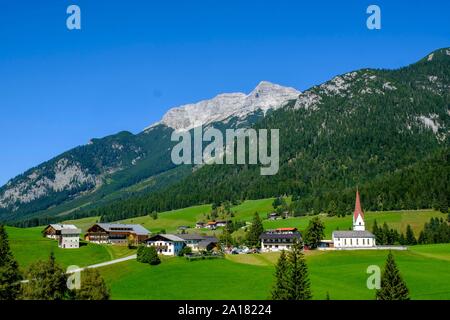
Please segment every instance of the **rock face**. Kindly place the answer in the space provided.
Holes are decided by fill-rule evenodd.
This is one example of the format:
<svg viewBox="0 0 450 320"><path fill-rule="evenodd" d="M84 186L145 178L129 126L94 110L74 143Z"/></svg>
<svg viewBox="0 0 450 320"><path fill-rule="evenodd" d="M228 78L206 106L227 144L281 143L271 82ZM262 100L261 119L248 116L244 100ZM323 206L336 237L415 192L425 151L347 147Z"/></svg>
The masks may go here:
<svg viewBox="0 0 450 320"><path fill-rule="evenodd" d="M243 93L229 93L221 94L209 100L201 101L197 103L184 105L171 109L166 113L161 121L146 129L146 130L160 123L176 130L189 130L200 125L206 125L213 122L223 121L230 117L234 117L243 118L249 114L259 109L265 112L270 109L276 109L282 106L284 102L291 99L295 99L299 96L300 92L293 88L285 87L262 80L252 92L247 95Z"/></svg>
<svg viewBox="0 0 450 320"><path fill-rule="evenodd" d="M50 193L56 192L69 191L83 185L87 185L94 187L101 184L101 180L81 167L79 163L71 163L68 159L64 158L57 161L51 173L44 175L41 169L37 169L16 184L9 187L0 197L0 207L5 208L14 204L29 203Z"/></svg>
<svg viewBox="0 0 450 320"><path fill-rule="evenodd" d="M11 180L4 186L0 188L0 215L18 215L37 212L100 189L108 181L117 183L119 189L151 176L171 169L170 155L170 133L174 130L189 130L201 124L205 125L220 122L226 127L251 125L256 119L254 112L266 113L270 109L280 108L286 100L298 98L300 91L263 81L250 94L238 93L229 93L221 94L212 99L185 105L169 110L160 122L154 124L137 135L125 132L101 139L93 139L87 145L78 147L38 166ZM122 172L121 177L115 179L115 172ZM133 170L129 174L126 170Z"/></svg>

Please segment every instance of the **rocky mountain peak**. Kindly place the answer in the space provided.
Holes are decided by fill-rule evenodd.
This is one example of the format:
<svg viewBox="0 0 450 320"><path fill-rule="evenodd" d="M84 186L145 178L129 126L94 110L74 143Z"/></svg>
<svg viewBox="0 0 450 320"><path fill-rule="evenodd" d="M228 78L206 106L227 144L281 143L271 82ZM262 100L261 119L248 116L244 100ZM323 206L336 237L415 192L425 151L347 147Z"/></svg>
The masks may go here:
<svg viewBox="0 0 450 320"><path fill-rule="evenodd" d="M220 94L213 98L208 100L204 100L196 103L183 105L169 110L163 117L161 121L145 129L147 130L156 125L162 124L177 130L189 130L200 125L206 125L213 122L222 121L232 116L243 117L259 109L265 112L270 109L275 109L282 106L285 101L297 98L300 92L293 88L279 85L266 81L261 81L249 94L239 93L228 93Z"/></svg>

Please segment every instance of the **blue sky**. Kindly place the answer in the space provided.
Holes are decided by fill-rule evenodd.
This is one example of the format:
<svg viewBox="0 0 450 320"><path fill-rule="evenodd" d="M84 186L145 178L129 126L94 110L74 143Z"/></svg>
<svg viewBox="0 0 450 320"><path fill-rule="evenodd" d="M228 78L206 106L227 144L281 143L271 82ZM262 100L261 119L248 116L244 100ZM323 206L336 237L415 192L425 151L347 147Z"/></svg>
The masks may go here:
<svg viewBox="0 0 450 320"><path fill-rule="evenodd" d="M363 67L394 68L412 63L435 49L450 46L450 4L447 0L409 1L282 1L246 0L136 1L73 0L33 1L16 0L0 2L0 126L2 133L0 143L0 186L16 175L73 147L87 143L89 139L127 130L136 133L159 119L171 107L208 98L223 92L250 92L262 79L303 90L335 75ZM81 7L82 30L69 31L66 27L66 9L72 3ZM371 4L380 5L382 17L382 30L366 29L366 8Z"/></svg>

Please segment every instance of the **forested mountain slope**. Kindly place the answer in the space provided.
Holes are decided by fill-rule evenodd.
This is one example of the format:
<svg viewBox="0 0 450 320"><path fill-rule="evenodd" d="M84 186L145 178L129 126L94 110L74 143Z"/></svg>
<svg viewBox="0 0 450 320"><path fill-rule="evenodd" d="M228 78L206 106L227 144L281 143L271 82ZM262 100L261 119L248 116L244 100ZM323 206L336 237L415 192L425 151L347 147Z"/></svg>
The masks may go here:
<svg viewBox="0 0 450 320"><path fill-rule="evenodd" d="M323 211L336 206L335 212L346 211L351 204L351 197L346 197L347 192L359 185L367 194L370 209L409 209L430 207L437 202L448 204L449 189L448 184L448 157L450 118L450 49L440 49L414 64L397 70L380 70L364 69L342 75L304 92L285 107L277 110L257 123L254 128L280 129L280 169L278 175L261 177L258 165L218 165L204 166L188 177L163 191L132 198L82 213L91 215L101 215L108 221L129 216L146 214L154 210L167 210L203 203L219 202L224 200L261 198L286 194L295 195L299 211Z"/></svg>

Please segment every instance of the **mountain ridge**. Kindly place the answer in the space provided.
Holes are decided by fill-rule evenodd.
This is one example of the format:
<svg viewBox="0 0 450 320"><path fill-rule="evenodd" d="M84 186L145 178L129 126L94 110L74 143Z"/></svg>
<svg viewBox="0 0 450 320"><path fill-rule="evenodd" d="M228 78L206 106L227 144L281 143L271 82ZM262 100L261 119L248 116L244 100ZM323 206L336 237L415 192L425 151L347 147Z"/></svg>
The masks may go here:
<svg viewBox="0 0 450 320"><path fill-rule="evenodd" d="M275 100L278 104L266 110L257 107L253 99L260 99L258 90L268 86L269 92L273 92L273 84L263 82L249 94L230 94L239 106L249 106L241 115L231 108L229 113L220 113L219 118L206 117L206 122L210 121L210 125L225 128L275 125L281 128L286 124L290 125L291 132L285 133L284 138L289 144L297 146L299 150L287 148L281 156L286 163L300 162L308 166L304 161L314 162L313 154L320 156L326 150L333 150L331 141L336 138L343 143L348 143L349 138L360 139L353 131L346 127L352 123L348 121L357 115L364 126L370 126L369 114L375 115L374 119L387 127L393 137L399 139L397 143L416 141L426 149L437 144L448 144L449 127L448 122L450 115L448 106L450 49L444 48L433 52L411 65L396 70L363 69L342 74L302 92L292 88L282 89ZM102 204L113 195L114 201L124 201L135 194L119 191L154 176L159 176L159 183L164 185L165 173L171 176L171 184L191 177L188 169L178 176L177 169L170 161L170 150L173 145L169 137L175 129L159 122L137 135L125 132L99 139L93 139L90 144L72 149L36 167L44 179L38 179L31 169L10 181L0 189L0 219L12 220L51 213L55 215L68 211L56 210L63 204L77 203L66 209L85 212L91 209L82 207L87 203L80 200L89 195L89 202ZM41 195L47 186L56 187L50 192L25 204L14 201L14 195L21 192L28 192L32 195ZM235 184L229 180L233 171L226 173L228 169L219 169L214 183L225 189L224 183ZM253 197L257 195L247 183L237 187L242 197ZM304 172L300 174L286 166L280 170L287 182L291 177L283 175L284 169L302 182L302 175L311 175ZM291 186L287 188L274 184L269 194L274 194L288 190L299 192L298 187ZM187 131L198 114L173 126ZM370 141L382 141L362 127L356 129ZM202 104L206 109L213 98L195 103L190 106ZM183 203L191 201L206 201L203 197L193 196L191 200L185 199ZM341 158L336 166L348 166L349 162ZM261 189L269 188L263 180L257 179ZM196 175L215 170L206 168L197 171ZM274 114L285 122L276 121L270 124ZM273 177L277 184L283 184L279 177ZM298 97L278 102L287 96ZM158 186L149 188L144 190L158 190ZM238 173L244 169L232 167ZM313 149L319 144L322 151ZM391 116L388 122L383 116ZM208 192L214 193L214 185ZM266 117L267 110L271 110L270 115ZM246 105L246 98L252 100ZM272 103L270 97L265 102ZM393 127L391 121L399 125ZM374 151L364 149L365 153ZM441 109L446 103L447 109ZM349 135L340 137L340 133ZM305 153L312 153L305 158ZM68 184L72 187L63 189Z"/></svg>

